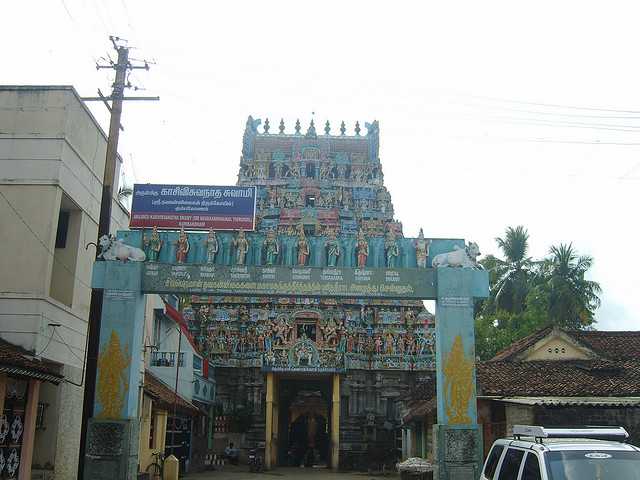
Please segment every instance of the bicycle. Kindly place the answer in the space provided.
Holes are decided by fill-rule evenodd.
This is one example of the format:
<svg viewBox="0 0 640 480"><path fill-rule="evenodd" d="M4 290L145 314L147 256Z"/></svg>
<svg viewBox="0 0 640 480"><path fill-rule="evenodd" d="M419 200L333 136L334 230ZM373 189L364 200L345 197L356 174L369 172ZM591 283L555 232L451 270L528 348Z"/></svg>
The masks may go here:
<svg viewBox="0 0 640 480"><path fill-rule="evenodd" d="M147 466L146 471L149 475L150 480L161 480L162 478L164 462L164 453L160 451L151 453L153 458L155 458L153 462Z"/></svg>

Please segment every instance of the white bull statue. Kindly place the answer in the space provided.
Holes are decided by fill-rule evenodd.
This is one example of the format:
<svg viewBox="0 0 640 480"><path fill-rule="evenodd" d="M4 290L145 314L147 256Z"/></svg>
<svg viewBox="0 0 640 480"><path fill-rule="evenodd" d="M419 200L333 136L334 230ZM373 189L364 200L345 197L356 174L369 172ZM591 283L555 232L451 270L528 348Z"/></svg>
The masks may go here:
<svg viewBox="0 0 640 480"><path fill-rule="evenodd" d="M482 266L478 264L477 257L481 254L478 245L474 242L470 242L465 247L455 246L453 251L439 254L434 257L432 263L433 268L448 267L457 267L482 269Z"/></svg>
<svg viewBox="0 0 640 480"><path fill-rule="evenodd" d="M98 257L107 260L115 260L139 262L144 262L146 258L145 252L142 249L128 245L117 239L111 235L104 235L99 238L99 245L101 248L101 252Z"/></svg>

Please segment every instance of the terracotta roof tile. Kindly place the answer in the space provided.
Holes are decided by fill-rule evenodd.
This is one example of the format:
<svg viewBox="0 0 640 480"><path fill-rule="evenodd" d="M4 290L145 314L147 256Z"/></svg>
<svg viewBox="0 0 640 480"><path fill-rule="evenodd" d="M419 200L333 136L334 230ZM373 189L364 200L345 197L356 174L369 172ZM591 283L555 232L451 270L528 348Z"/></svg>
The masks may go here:
<svg viewBox="0 0 640 480"><path fill-rule="evenodd" d="M597 353L609 358L616 359L640 359L640 331L567 331L566 333L579 341Z"/></svg>
<svg viewBox="0 0 640 480"><path fill-rule="evenodd" d="M405 423L412 421L413 419L420 418L433 413L436 412L437 406L437 399L435 396L429 399L415 402L409 408L408 412L403 416L402 421Z"/></svg>
<svg viewBox="0 0 640 480"><path fill-rule="evenodd" d="M534 361L520 362L494 361L479 363L477 370L478 383L483 395L550 396L616 396L640 396L640 360L617 361L587 360L577 361Z"/></svg>
<svg viewBox="0 0 640 480"><path fill-rule="evenodd" d="M7 373L21 376L38 378L44 380L53 381L55 384L64 378L60 373L60 366L52 362L35 358L32 353L23 348L10 343L3 339L0 339L0 369Z"/></svg>

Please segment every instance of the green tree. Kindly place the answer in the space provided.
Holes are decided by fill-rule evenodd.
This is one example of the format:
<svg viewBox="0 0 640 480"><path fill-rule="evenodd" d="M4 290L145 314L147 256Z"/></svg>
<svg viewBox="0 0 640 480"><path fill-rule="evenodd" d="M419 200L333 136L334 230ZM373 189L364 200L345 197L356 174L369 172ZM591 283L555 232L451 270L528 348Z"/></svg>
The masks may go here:
<svg viewBox="0 0 640 480"><path fill-rule="evenodd" d="M530 286L531 271L533 263L528 255L529 237L528 231L522 226L508 227L503 238L499 237L495 239L505 259L495 259L495 269L496 275L495 282L492 286L492 297L497 309L501 309L513 313L520 313L526 308L526 299Z"/></svg>
<svg viewBox="0 0 640 480"><path fill-rule="evenodd" d="M544 262L542 266L545 287L548 300L547 311L550 323L563 328L579 329L591 326L594 322L594 312L600 305L600 299L601 287L597 282L585 279L586 274L593 264L592 257L585 255L578 255L571 243L550 247L550 253L551 257Z"/></svg>
<svg viewBox="0 0 640 480"><path fill-rule="evenodd" d="M489 272L491 297L477 305L475 322L476 330L476 353L481 359L486 360L519 339L549 325L572 329L587 328L593 324L595 311L600 303L599 296L601 289L598 283L585 278L587 272L594 262L591 257L578 255L571 244L551 247L549 257L534 262L528 255L528 234L524 227L508 227L504 238L496 239L504 255L505 260L489 255L480 262Z"/></svg>

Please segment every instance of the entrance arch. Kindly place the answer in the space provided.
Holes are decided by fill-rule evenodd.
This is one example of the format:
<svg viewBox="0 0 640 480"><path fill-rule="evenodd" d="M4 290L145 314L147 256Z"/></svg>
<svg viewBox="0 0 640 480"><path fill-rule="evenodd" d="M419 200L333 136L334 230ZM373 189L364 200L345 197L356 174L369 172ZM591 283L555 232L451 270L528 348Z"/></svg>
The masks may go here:
<svg viewBox="0 0 640 480"><path fill-rule="evenodd" d="M444 266L436 269L416 266L414 250L415 239L402 239L401 249L405 252L403 268L361 268L282 265L283 266L194 264L96 262L91 286L104 290L98 384L102 374L113 374L113 365L117 366L119 383L112 388L98 387L95 408L98 417L108 411L108 423L117 420L132 423L137 417L137 388L140 383L139 368L143 320L144 294L214 295L240 297L261 296L290 298L355 298L385 300L436 299L436 362L438 421L435 432L440 472L457 472L465 478L475 477L481 463L481 444L476 418L473 317L473 300L488 295L488 274L480 269ZM385 330L385 318L371 317L365 312L357 319L337 319L336 329L347 329L352 323L363 343L357 351L349 350L349 342L337 342L320 351L317 338L312 348L302 338L290 343L292 325L281 324L283 343L266 349L265 333L270 336L274 327L270 318L253 317L250 311L238 311L237 330L228 333L233 339L245 334L253 340L243 345L258 345L225 353L235 366L246 364L262 369L266 378L265 463L268 468L278 463L281 417L277 387L282 375L325 375L331 379L330 438L332 468L338 468L340 445L340 378L348 368L367 369L374 363L382 368L410 370L422 359L417 352L414 333L385 332L385 337L376 333ZM464 241L432 239L430 259L443 252L462 254ZM141 231L119 232L119 238L128 245L143 245ZM203 244L207 235L189 233L191 245ZM393 346L400 334L408 349L400 354ZM406 328L415 327L415 318L404 318Z"/></svg>

